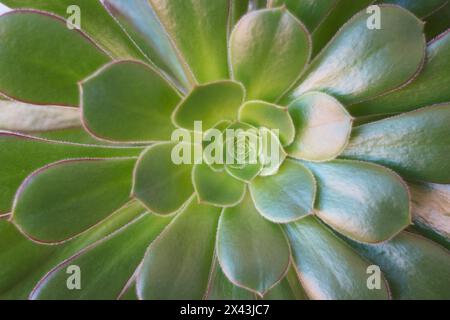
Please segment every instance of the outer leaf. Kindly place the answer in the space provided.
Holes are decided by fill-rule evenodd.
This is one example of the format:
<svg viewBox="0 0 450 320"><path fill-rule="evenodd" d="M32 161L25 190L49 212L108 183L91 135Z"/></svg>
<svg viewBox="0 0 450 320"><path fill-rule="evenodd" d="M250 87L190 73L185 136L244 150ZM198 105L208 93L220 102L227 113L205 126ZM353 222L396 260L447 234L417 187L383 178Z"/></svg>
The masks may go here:
<svg viewBox="0 0 450 320"><path fill-rule="evenodd" d="M312 299L328 299L332 300L337 299L389 299L389 290L385 281L381 281L381 290L370 290L367 286L367 267L371 264L364 260L346 244L320 223L318 219L314 217L308 217L295 223L287 224L285 228L292 247L295 265L304 288L308 296Z"/></svg>
<svg viewBox="0 0 450 320"><path fill-rule="evenodd" d="M231 0L231 9L229 21L229 32L240 19L240 18L248 12L250 0Z"/></svg>
<svg viewBox="0 0 450 320"><path fill-rule="evenodd" d="M382 19L382 28L371 30L366 26L370 15L363 10L344 25L325 49L313 61L305 74L300 80L298 86L285 97L284 101L289 103L308 91L314 90L323 91L336 97L345 104L357 103L371 98L396 88L409 81L422 67L425 56L425 38L423 32L423 23L410 13L402 8L386 5L379 8ZM408 55L403 54L408 51Z"/></svg>
<svg viewBox="0 0 450 320"><path fill-rule="evenodd" d="M271 223L260 216L253 203L251 198L247 195L241 203L236 207L224 209L219 224L217 243L217 255L222 269L226 276L236 285L240 287L249 289L262 296L285 276L289 263L290 250L282 231L279 226Z"/></svg>
<svg viewBox="0 0 450 320"><path fill-rule="evenodd" d="M417 225L428 227L450 243L450 185L427 184L411 183L409 184L412 196L412 210L414 222Z"/></svg>
<svg viewBox="0 0 450 320"><path fill-rule="evenodd" d="M46 131L76 127L80 127L81 125L79 114L79 110L74 108L68 108L53 106L39 106L4 100L0 100L0 129L7 130L27 132Z"/></svg>
<svg viewBox="0 0 450 320"><path fill-rule="evenodd" d="M245 194L245 183L234 178L225 171L218 172L213 170L208 164L196 164L193 168L192 175L193 183L199 202L216 206L227 207L237 205L243 198Z"/></svg>
<svg viewBox="0 0 450 320"><path fill-rule="evenodd" d="M35 243L24 237L13 224L5 220L0 221L0 263L2 266L2 272L0 275L0 299L27 299L29 294L35 286L38 281L51 269L60 262L78 252L85 247L102 238L126 224L134 219L139 215L145 212L143 208L135 203L128 204L84 234L77 238L60 245L54 245L50 246Z"/></svg>
<svg viewBox="0 0 450 320"><path fill-rule="evenodd" d="M82 112L85 126L94 135L103 139L125 142L146 141L165 141L169 140L174 129L170 117L180 98L176 90L171 86L154 70L143 64L129 61L111 63L80 84Z"/></svg>
<svg viewBox="0 0 450 320"><path fill-rule="evenodd" d="M269 129L278 130L280 137L280 141L284 145L292 144L295 134L295 128L292 119L288 112L287 108L282 107L261 101L248 101L241 106L239 110L239 121L247 123L256 127L265 127Z"/></svg>
<svg viewBox="0 0 450 320"><path fill-rule="evenodd" d="M209 206L199 204L192 198L189 205L182 211L178 215L156 240L151 244L145 256L143 264L137 276L137 288L138 296L142 299L201 299L205 294L208 283L208 276L210 272L213 259L215 238L220 209Z"/></svg>
<svg viewBox="0 0 450 320"><path fill-rule="evenodd" d="M294 221L312 213L316 189L316 183L314 178L310 171L298 162L288 159L283 164L277 174L266 177L257 177L249 185L251 194L257 209L265 218L276 223L285 223Z"/></svg>
<svg viewBox="0 0 450 320"><path fill-rule="evenodd" d="M352 118L338 100L324 93L318 92L310 92L305 94L290 104L288 108L290 114L293 120L296 134L293 142L286 150L290 156L300 159L312 161L321 161L330 160L336 157L343 151L349 140L352 127Z"/></svg>
<svg viewBox="0 0 450 320"><path fill-rule="evenodd" d="M4 150L0 154L0 213L8 213L11 209L14 196L17 189L25 178L34 171L50 163L69 158L102 158L136 156L143 150L139 148L105 147L81 145L55 142L7 132L0 132L0 150Z"/></svg>
<svg viewBox="0 0 450 320"><path fill-rule="evenodd" d="M354 248L381 268L389 282L392 293L393 299L443 299L448 300L450 297L450 292L448 289L450 285L450 255L448 251L428 240L420 236L404 232L388 242L377 245L367 245L355 243L351 243Z"/></svg>
<svg viewBox="0 0 450 320"><path fill-rule="evenodd" d="M244 98L244 89L242 85L233 81L220 81L197 86L182 100L173 113L172 118L173 123L178 126L185 129L194 130L194 121L202 121L203 130L211 128L216 125L219 121L228 120L236 120L239 107L242 103Z"/></svg>
<svg viewBox="0 0 450 320"><path fill-rule="evenodd" d="M33 132L31 136L35 137L57 141L62 142L76 143L81 144L111 146L114 144L110 143L104 141L98 140L91 135L80 125L79 127L68 128L48 131L38 132Z"/></svg>
<svg viewBox="0 0 450 320"><path fill-rule="evenodd" d="M429 40L433 39L446 30L450 28L450 2L448 2L443 8L437 11L425 19L426 24L425 29L426 35Z"/></svg>
<svg viewBox="0 0 450 320"><path fill-rule="evenodd" d="M228 78L227 55L227 35L229 4L229 0L218 0L214 1L208 0L149 0L158 18L191 69L194 77L199 83L203 83Z"/></svg>
<svg viewBox="0 0 450 320"><path fill-rule="evenodd" d="M176 165L172 159L172 153L175 143L164 143L151 146L146 152L142 154L136 165L134 177L133 195L154 213L165 214L173 213L182 206L194 192L191 180L192 165L184 164Z"/></svg>
<svg viewBox="0 0 450 320"><path fill-rule="evenodd" d="M285 6L296 16L305 24L309 31L313 31L325 18L334 8L339 0L324 0L320 1L310 0L269 0L269 7Z"/></svg>
<svg viewBox="0 0 450 320"><path fill-rule="evenodd" d="M360 0L356 1L338 0L326 15L314 31L312 35L313 41L313 56L315 56L324 48L343 25L357 13L362 10L367 8L371 4L375 2L375 0ZM319 1L309 0L312 1L317 2Z"/></svg>
<svg viewBox="0 0 450 320"><path fill-rule="evenodd" d="M401 112L413 110L421 107L450 101L450 93L447 85L450 81L450 45L450 29L437 39L429 43L427 51L427 61L422 71L412 83L405 87L383 96L372 100L351 106L349 109L352 114L359 116L373 114Z"/></svg>
<svg viewBox="0 0 450 320"><path fill-rule="evenodd" d="M59 242L75 236L91 227L128 202L131 188L132 171L136 160L131 158L123 159L92 159L68 160L52 164L33 173L23 182L16 195L13 211L13 221L31 238L45 242Z"/></svg>
<svg viewBox="0 0 450 320"><path fill-rule="evenodd" d="M429 0L425 1L407 0L382 0L377 2L385 3L394 4L401 6L410 11L419 17L422 18L441 8L447 3L447 0Z"/></svg>
<svg viewBox="0 0 450 320"><path fill-rule="evenodd" d="M125 286L142 260L149 243L156 237L169 222L171 218L163 218L148 214L137 219L116 232L86 248L57 265L42 278L30 294L30 299L56 299L60 300L79 299L117 299ZM67 286L69 266L79 266L82 276L80 290L69 290Z"/></svg>
<svg viewBox="0 0 450 320"><path fill-rule="evenodd" d="M311 48L311 40L308 32L301 22L283 8L261 10L249 13L241 19L232 32L230 40L230 60L234 79L243 83L247 90L247 99L259 99L273 102L291 86L299 76L309 59Z"/></svg>
<svg viewBox="0 0 450 320"><path fill-rule="evenodd" d="M0 28L3 39L14 39L14 41L9 40L7 45L0 46L0 92L15 99L40 104L50 104L78 106L78 95L77 82L86 77L108 61L108 56L97 47L81 31L68 29L64 20L58 17L48 14L35 12L28 10L7 12L0 17ZM63 42L64 47L60 47Z"/></svg>
<svg viewBox="0 0 450 320"><path fill-rule="evenodd" d="M239 287L230 282L223 272L216 258L214 261L211 273L207 292L205 298L209 300L256 300L254 293Z"/></svg>
<svg viewBox="0 0 450 320"><path fill-rule="evenodd" d="M384 241L395 235L408 226L411 220L409 203L410 199L407 187L400 177L387 169L373 164L354 161L337 160L322 164L307 163L306 165L313 173L317 179L318 187L316 206L316 212L319 217L339 232L358 241L374 243Z"/></svg>
<svg viewBox="0 0 450 320"><path fill-rule="evenodd" d="M450 163L447 158L450 151L450 104L446 104L424 108L401 115L361 126L354 130L352 139L343 154L343 157L380 163L397 171L403 176L413 180L421 180L438 183L450 183Z"/></svg>
<svg viewBox="0 0 450 320"><path fill-rule="evenodd" d="M174 47L169 38L147 0L104 0L103 3L112 16L116 19L142 51L152 62L172 78L176 83L180 83L183 87L188 88L190 85L185 73L184 67L178 56Z"/></svg>
<svg viewBox="0 0 450 320"><path fill-rule="evenodd" d="M299 279L296 273L295 267L291 266L289 270L284 279L267 293L264 297L265 300L309 300L303 288L300 283Z"/></svg>
<svg viewBox="0 0 450 320"><path fill-rule="evenodd" d="M80 8L81 18L80 28L85 32L101 46L107 50L114 58L132 58L143 59L144 57L122 29L117 24L114 20L105 10L100 1L94 0L59 0L55 1L41 0L2 0L2 2L11 8L30 8L42 10L67 18L72 15L68 12L69 6L76 5ZM59 47L62 43L56 43ZM51 37L48 39L55 39Z"/></svg>

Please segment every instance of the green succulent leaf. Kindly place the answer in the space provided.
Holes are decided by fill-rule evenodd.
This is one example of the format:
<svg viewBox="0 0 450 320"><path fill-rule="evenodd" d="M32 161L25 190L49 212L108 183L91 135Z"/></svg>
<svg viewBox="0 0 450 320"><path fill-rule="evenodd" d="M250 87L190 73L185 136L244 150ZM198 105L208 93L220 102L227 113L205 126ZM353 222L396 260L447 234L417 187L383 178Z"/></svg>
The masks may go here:
<svg viewBox="0 0 450 320"><path fill-rule="evenodd" d="M194 121L202 121L202 128L205 130L213 127L219 122L225 120L236 120L239 108L244 100L244 89L242 85L233 81L224 80L197 86L182 100L173 113L172 118L173 123L177 126L185 129L194 130Z"/></svg>
<svg viewBox="0 0 450 320"><path fill-rule="evenodd" d="M9 12L0 16L0 28L4 39L15 39L0 47L0 91L6 95L18 100L41 104L78 106L79 96L77 82L86 77L108 61L109 57L93 43L81 31L68 29L64 20L53 15L27 10ZM68 50L62 49L61 43L65 43L63 48L71 48Z"/></svg>
<svg viewBox="0 0 450 320"><path fill-rule="evenodd" d="M175 164L172 160L172 153L176 143L161 143L149 147L147 151L143 153L139 159L135 169L134 176L133 195L143 203L150 210L155 213L162 214L169 214L174 212L182 206L194 192L191 177L192 165L186 164Z"/></svg>
<svg viewBox="0 0 450 320"><path fill-rule="evenodd" d="M268 2L270 7L286 6L286 8L296 16L299 20L303 22L310 32L314 31L325 18L334 8L339 0L323 0L319 1L309 0L269 0Z"/></svg>
<svg viewBox="0 0 450 320"><path fill-rule="evenodd" d="M133 43L122 29L118 26L113 18L107 13L102 5L102 1L82 0L59 0L55 1L41 0L2 0L2 3L11 8L18 9L24 9L31 8L41 10L52 13L64 18L67 18L72 15L68 13L68 8L72 5L79 6L81 15L80 24L81 29L86 33L97 43L111 54L114 58L127 59L145 59L138 49ZM49 39L54 39L52 35ZM59 45L62 43L54 43Z"/></svg>
<svg viewBox="0 0 450 320"><path fill-rule="evenodd" d="M141 262L148 246L157 236L169 222L171 218L166 218L145 214L111 235L87 247L71 257L65 260L50 271L39 282L30 295L30 299L34 300L41 299L47 300L58 299L68 300L77 299L117 299L123 290ZM67 285L69 281L71 266L77 266L82 274L82 278L79 290L69 290Z"/></svg>
<svg viewBox="0 0 450 320"><path fill-rule="evenodd" d="M450 299L450 291L448 290L450 283L450 255L448 251L432 242L418 235L412 234L407 232L403 232L393 239L387 242L377 245L371 245L351 242L352 246L361 254L368 258L380 267L389 282L393 298L398 299L418 300L425 299Z"/></svg>
<svg viewBox="0 0 450 320"><path fill-rule="evenodd" d="M194 79L199 83L204 83L228 78L227 41L228 26L229 4L229 0L148 0L159 20L179 51L192 72Z"/></svg>
<svg viewBox="0 0 450 320"><path fill-rule="evenodd" d="M293 121L286 108L262 101L248 101L241 106L239 110L239 121L244 122L256 127L263 127L274 130L279 130L279 134L280 142L284 145L289 145L293 141L295 134L295 129Z"/></svg>
<svg viewBox="0 0 450 320"><path fill-rule="evenodd" d="M212 267L217 226L220 214L220 208L198 204L195 198L191 198L190 203L178 214L161 234L149 247L137 276L137 286L138 296L142 299L202 299L206 293L210 271Z"/></svg>
<svg viewBox="0 0 450 320"><path fill-rule="evenodd" d="M230 38L230 61L233 74L233 78L243 83L247 90L247 99L258 99L273 102L291 86L299 76L309 59L311 48L311 42L309 34L304 25L285 9L278 8L261 10L252 12L243 17L235 27Z"/></svg>
<svg viewBox="0 0 450 320"><path fill-rule="evenodd" d="M309 300L303 288L300 283L299 279L296 273L295 267L291 266L288 272L283 280L278 284L270 290L267 293L264 297L264 300Z"/></svg>
<svg viewBox="0 0 450 320"><path fill-rule="evenodd" d="M285 229L293 252L293 260L298 271L299 277L307 294L310 298L322 300L329 299L368 299L372 300L389 298L389 290L385 281L381 281L380 286L380 290L370 290L367 285L367 269L371 263L366 261L329 230L316 218L312 216L303 219L297 222L285 225Z"/></svg>
<svg viewBox="0 0 450 320"><path fill-rule="evenodd" d="M239 287L230 282L223 272L216 258L213 265L211 272L209 284L207 293L205 298L209 300L256 300L255 294L245 289Z"/></svg>
<svg viewBox="0 0 450 320"><path fill-rule="evenodd" d="M433 104L442 103L450 101L450 92L447 85L450 81L450 44L450 30L428 44L427 53L427 61L421 73L417 75L413 82L408 85L393 92L375 99L351 106L349 109L351 113L358 116L385 113L390 113L410 111L422 107L428 106Z"/></svg>
<svg viewBox="0 0 450 320"><path fill-rule="evenodd" d="M429 0L425 1L409 0L379 0L378 3L385 3L398 5L403 7L416 15L420 18L426 17L428 15L437 10L447 3L448 0Z"/></svg>
<svg viewBox="0 0 450 320"><path fill-rule="evenodd" d="M409 202L410 200L407 186L396 174L387 169L377 165L356 161L338 160L326 163L306 163L307 167L311 170L317 179L318 189L315 211L318 216L337 231L357 241L376 243L386 240L397 234L409 225L411 221Z"/></svg>
<svg viewBox="0 0 450 320"><path fill-rule="evenodd" d="M428 228L442 239L446 239L446 243L450 244L450 185L444 185L428 183L409 183L411 194L412 211L414 224Z"/></svg>
<svg viewBox="0 0 450 320"><path fill-rule="evenodd" d="M425 37L423 31L423 22L407 11L397 6L380 6L381 24L381 29L370 30L367 25L370 14L363 11L356 15L344 25L323 51L316 57L300 80L298 85L285 97L284 101L289 103L308 91L316 90L325 92L334 96L346 105L364 101L386 92L392 90L409 81L421 69L425 56Z"/></svg>
<svg viewBox="0 0 450 320"><path fill-rule="evenodd" d="M102 139L123 142L165 141L169 140L174 129L170 119L171 115L181 98L177 92L158 72L144 64L128 61L114 62L101 69L92 76L85 80L80 85L82 113L85 127L94 135Z"/></svg>
<svg viewBox="0 0 450 320"><path fill-rule="evenodd" d="M0 263L2 266L2 272L0 275L0 299L27 299L30 293L40 279L50 270L56 265L88 246L110 234L133 220L146 211L135 202L131 202L81 236L60 245L44 245L33 242L20 233L16 226L6 220L0 220Z"/></svg>
<svg viewBox="0 0 450 320"><path fill-rule="evenodd" d="M426 24L425 29L426 34L428 41L433 39L450 28L450 1L445 6L435 12L426 18L425 19Z"/></svg>
<svg viewBox="0 0 450 320"><path fill-rule="evenodd" d="M66 160L49 165L33 173L23 182L16 195L13 211L13 220L23 232L32 238L44 242L60 242L75 236L88 229L127 203L130 199L130 195L133 167L137 159L129 158L122 159L80 159Z"/></svg>
<svg viewBox="0 0 450 320"><path fill-rule="evenodd" d="M208 164L196 164L193 168L192 175L193 183L198 199L201 203L223 207L227 207L236 205L244 198L246 186L244 182L236 179L230 175L225 171L214 171Z"/></svg>
<svg viewBox="0 0 450 320"><path fill-rule="evenodd" d="M276 223L285 223L297 220L307 215L312 214L316 190L316 182L311 172L299 162L288 159L283 164L276 175L265 177L257 177L250 183L249 187L256 209L267 219Z"/></svg>
<svg viewBox="0 0 450 320"><path fill-rule="evenodd" d="M42 132L77 127L81 127L80 117L78 108L67 108L59 106L42 106L27 104L19 102L4 100L0 100L0 130L10 130L18 132Z"/></svg>
<svg viewBox="0 0 450 320"><path fill-rule="evenodd" d="M317 26L317 27L312 34L313 52L313 57L320 53L345 23L361 10L367 10L367 7L374 3L376 0L361 0L355 1L337 0L331 9L323 18ZM305 0L309 2L319 3L323 1Z"/></svg>
<svg viewBox="0 0 450 320"><path fill-rule="evenodd" d="M363 125L355 129L349 144L342 156L346 158L375 162L393 169L408 179L439 183L450 183L450 163L447 158L450 151L450 104L431 106L380 121Z"/></svg>
<svg viewBox="0 0 450 320"><path fill-rule="evenodd" d="M191 86L185 72L185 67L181 61L169 37L149 4L148 0L103 0L103 4L108 11L125 30L127 33L152 63L159 68L175 82L185 88L189 88Z"/></svg>
<svg viewBox="0 0 450 320"><path fill-rule="evenodd" d="M241 17L247 13L249 8L249 4L250 0L230 0L231 4L231 8L229 24L229 33L230 33L235 24L239 21Z"/></svg>
<svg viewBox="0 0 450 320"><path fill-rule="evenodd" d="M343 151L349 140L352 127L353 120L341 103L331 96L321 92L309 92L294 100L288 107L289 112L293 120L295 129L295 137L291 145L286 150L289 155L296 158L311 161L325 161L330 160L336 157Z"/></svg>
<svg viewBox="0 0 450 320"><path fill-rule="evenodd" d="M234 167L229 165L225 165L225 169L227 173L236 179L245 182L249 182L261 173L263 166L261 162L259 162L255 164L248 164L241 168L239 167Z"/></svg>
<svg viewBox="0 0 450 320"><path fill-rule="evenodd" d="M7 213L11 210L14 194L24 179L34 171L50 163L70 158L98 158L127 157L138 156L142 149L138 148L108 147L81 145L46 140L8 132L0 132L0 150L4 150L0 154L0 213ZM50 200L49 204L53 203Z"/></svg>
<svg viewBox="0 0 450 320"><path fill-rule="evenodd" d="M290 250L282 231L279 226L268 221L260 215L256 209L250 196L247 194L243 201L237 206L230 208L225 208L222 214L219 222L217 242L217 255L223 271L228 278L237 286L248 289L262 296L271 288L283 278L289 266L289 262ZM261 252L264 252L264 258L261 258Z"/></svg>

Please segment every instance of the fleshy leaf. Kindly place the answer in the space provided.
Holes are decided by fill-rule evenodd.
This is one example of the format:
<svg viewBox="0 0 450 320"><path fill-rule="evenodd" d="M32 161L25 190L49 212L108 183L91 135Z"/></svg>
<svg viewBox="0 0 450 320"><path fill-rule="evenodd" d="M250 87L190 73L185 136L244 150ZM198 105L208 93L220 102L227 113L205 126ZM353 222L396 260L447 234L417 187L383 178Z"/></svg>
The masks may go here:
<svg viewBox="0 0 450 320"><path fill-rule="evenodd" d="M421 69L425 58L425 37L423 33L423 22L404 9L396 6L385 5L380 7L381 23L381 29L369 29L367 24L371 14L363 11L356 15L344 25L323 51L316 57L300 80L299 85L285 97L284 102L289 103L308 91L316 90L325 92L337 98L346 105L357 103L369 99L405 84Z"/></svg>
<svg viewBox="0 0 450 320"><path fill-rule="evenodd" d="M231 0L231 8L229 24L229 32L231 32L231 30L240 19L242 16L246 14L249 8L249 1L251 0Z"/></svg>
<svg viewBox="0 0 450 320"><path fill-rule="evenodd" d="M256 300L255 294L245 289L239 287L230 282L223 272L216 258L214 261L211 271L210 279L207 293L205 298L209 300Z"/></svg>
<svg viewBox="0 0 450 320"><path fill-rule="evenodd" d="M230 38L230 61L233 72L233 78L243 83L247 90L247 99L259 99L271 102L276 100L294 83L309 60L311 48L311 40L308 32L301 22L283 8L254 11L244 16L235 27Z"/></svg>
<svg viewBox="0 0 450 320"><path fill-rule="evenodd" d="M146 214L107 237L82 250L73 256L65 260L50 271L39 282L30 295L31 300L49 300L56 299L63 300L82 299L86 300L107 299L117 299L125 286L136 270L143 258L148 246L159 234L169 222L170 218L157 217L153 215ZM69 275L75 271L70 266L76 266L80 271L81 276L80 288L76 290L69 290L67 283L70 283Z"/></svg>
<svg viewBox="0 0 450 320"><path fill-rule="evenodd" d="M26 299L39 280L50 270L57 264L78 252L84 248L101 239L133 220L146 211L135 202L131 202L90 230L79 237L59 245L48 245L38 244L29 240L10 222L6 220L0 220L0 263L2 266L2 272L0 275L0 299Z"/></svg>
<svg viewBox="0 0 450 320"><path fill-rule="evenodd" d="M267 292L268 293L264 296L264 300L309 300L304 290L296 273L295 267L291 266L288 272L283 280L273 288Z"/></svg>
<svg viewBox="0 0 450 320"><path fill-rule="evenodd" d="M450 1L444 7L438 10L429 16L425 19L426 24L425 29L426 35L428 40L431 40L438 36L450 28Z"/></svg>
<svg viewBox="0 0 450 320"><path fill-rule="evenodd" d="M288 109L294 123L295 131L295 138L293 142L286 150L289 155L296 158L311 161L323 161L330 160L336 157L343 151L349 140L352 127L352 118L338 100L322 92L310 92L303 95L289 105Z"/></svg>
<svg viewBox="0 0 450 320"><path fill-rule="evenodd" d="M413 219L415 224L424 225L432 230L442 237L446 239L450 242L450 185L446 185L418 183L409 183L411 194Z"/></svg>
<svg viewBox="0 0 450 320"><path fill-rule="evenodd" d="M219 121L228 120L237 120L238 110L242 103L244 98L244 89L241 84L233 81L219 81L211 83L197 86L182 100L173 113L172 118L174 124L182 128L194 130L194 121L202 121L202 126L203 130L209 129L216 125Z"/></svg>
<svg viewBox="0 0 450 320"><path fill-rule="evenodd" d="M23 232L32 238L44 242L60 242L75 236L91 227L117 210L130 200L130 195L133 167L137 159L131 158L122 159L82 159L66 160L52 164L36 171L23 182L16 195L13 210L13 220Z"/></svg>
<svg viewBox="0 0 450 320"><path fill-rule="evenodd" d="M257 177L249 185L251 194L257 209L265 218L276 223L287 223L301 218L309 214L312 214L316 188L315 180L310 171L298 162L289 159L284 162L279 171L276 175L265 177Z"/></svg>
<svg viewBox="0 0 450 320"><path fill-rule="evenodd" d="M103 4L108 11L125 30L146 56L153 63L178 84L186 88L190 87L189 81L186 76L184 67L173 45L154 12L150 6L148 0L102 0Z"/></svg>
<svg viewBox="0 0 450 320"><path fill-rule="evenodd" d="M382 3L395 4L403 7L416 15L420 18L426 17L426 16L442 7L448 0L429 0L425 1L409 0L379 0L378 2Z"/></svg>
<svg viewBox="0 0 450 320"><path fill-rule="evenodd" d="M450 162L448 158L450 151L450 104L441 105L428 107L376 122L363 125L354 130L349 144L342 156L346 158L375 162L394 169L403 176L409 179L438 183L450 183Z"/></svg>
<svg viewBox="0 0 450 320"><path fill-rule="evenodd" d="M146 152L142 154L136 165L134 176L133 194L137 198L154 213L163 214L169 214L174 212L182 206L194 192L191 180L192 164L175 164L172 158L172 153L177 143L162 143L151 146Z"/></svg>
<svg viewBox="0 0 450 320"><path fill-rule="evenodd" d="M109 60L108 56L91 42L81 31L68 29L64 20L50 14L34 12L29 10L22 10L9 12L0 16L0 27L3 39L15 39L0 47L0 91L6 95L18 100L39 104L62 105L78 106L79 96L77 82L85 78Z"/></svg>
<svg viewBox="0 0 450 320"><path fill-rule="evenodd" d="M248 101L241 106L239 110L239 121L244 122L256 127L265 127L269 129L278 130L279 132L280 142L285 145L292 143L295 135L295 130L293 122L288 112L287 108L261 101Z"/></svg>
<svg viewBox="0 0 450 320"><path fill-rule="evenodd" d="M319 1L311 0L268 0L270 7L286 6L288 10L297 16L299 20L303 22L310 32L314 31L321 22L333 9L340 0L323 0Z"/></svg>
<svg viewBox="0 0 450 320"><path fill-rule="evenodd" d="M237 286L249 289L262 296L271 288L283 278L289 266L289 262L290 250L282 231L279 226L268 221L261 216L256 209L250 196L248 194L238 206L231 208L225 208L221 216L219 223L217 242L217 255L222 269L226 276Z"/></svg>
<svg viewBox="0 0 450 320"><path fill-rule="evenodd" d="M81 15L80 24L81 30L86 33L97 43L110 53L114 58L129 59L145 59L138 49L133 43L112 17L105 10L100 1L84 0L59 0L55 1L41 0L2 0L2 3L11 8L31 8L46 11L66 18L71 16L74 11L67 11L71 5L79 6ZM62 43L57 43L59 47ZM48 39L55 39L51 37Z"/></svg>
<svg viewBox="0 0 450 320"><path fill-rule="evenodd" d="M368 278L367 269L370 264L362 258L346 244L323 225L315 217L311 216L294 223L285 225L285 230L290 241L293 254L293 259L303 286L308 296L312 299L325 300L368 299L389 299L389 290L383 278L380 284L380 289L370 290L367 285Z"/></svg>
<svg viewBox="0 0 450 320"><path fill-rule="evenodd" d="M110 64L103 68L80 84L81 102L84 123L87 129L94 135L102 139L124 142L163 141L169 141L174 128L170 119L172 112L181 99L176 90L167 83L157 72L146 65L130 61L123 61Z"/></svg>
<svg viewBox="0 0 450 320"><path fill-rule="evenodd" d="M0 150L4 150L0 154L0 213L8 213L11 209L15 192L25 178L34 171L50 163L70 158L104 158L117 157L138 156L142 149L138 148L106 147L81 145L51 141L7 132L0 132Z"/></svg>
<svg viewBox="0 0 450 320"><path fill-rule="evenodd" d="M224 0L148 0L159 20L173 41L176 47L184 58L185 62L191 69L194 77L199 83L203 83L228 78L227 47L227 35L229 8L229 0Z"/></svg>
<svg viewBox="0 0 450 320"><path fill-rule="evenodd" d="M59 106L40 106L10 101L0 100L0 130L8 130L22 132L36 132L49 131L68 128L79 127L81 126L79 111L77 108L67 108Z"/></svg>
<svg viewBox="0 0 450 320"><path fill-rule="evenodd" d="M261 152L259 156L260 158L260 162L264 165L259 175L262 176L268 176L276 174L286 158L286 154L277 136L274 131L263 127L264 128L260 128L260 144Z"/></svg>
<svg viewBox="0 0 450 320"><path fill-rule="evenodd" d="M450 83L450 31L448 31L437 39L428 44L427 53L427 60L423 70L419 73L414 81L405 87L388 94L375 99L351 106L348 111L357 116L385 113L404 112L431 105L450 101L450 92L448 89L448 83Z"/></svg>
<svg viewBox="0 0 450 320"><path fill-rule="evenodd" d="M249 182L257 176L261 171L263 167L261 163L259 162L255 164L248 164L241 168L235 167L229 165L225 165L225 168L226 172L236 179L241 180L239 181Z"/></svg>
<svg viewBox="0 0 450 320"><path fill-rule="evenodd" d="M352 246L359 252L381 268L389 283L393 298L396 299L419 300L426 299L442 299L446 300L450 299L450 293L449 289L450 283L450 256L449 251L420 236L405 232L403 232L390 241L377 245L370 245L351 242Z"/></svg>
<svg viewBox="0 0 450 320"><path fill-rule="evenodd" d="M317 164L309 163L305 164L313 173L317 180L318 190L315 211L318 216L337 231L357 241L375 243L387 240L398 233L409 225L411 221L409 202L410 200L408 190L406 185L399 176L387 169L377 165L357 161L335 160L331 162Z"/></svg>
<svg viewBox="0 0 450 320"><path fill-rule="evenodd" d="M138 296L142 299L202 299L206 293L210 271L212 266L217 226L220 212L220 208L199 204L193 197L186 208L180 212L163 232L150 246L146 254L141 268L137 276L137 286Z"/></svg>
<svg viewBox="0 0 450 320"><path fill-rule="evenodd" d="M196 164L193 169L192 176L194 188L197 194L198 200L202 203L223 207L227 207L236 205L241 201L245 194L245 183L232 177L225 171L218 172L213 170L208 164Z"/></svg>
<svg viewBox="0 0 450 320"><path fill-rule="evenodd" d="M364 9L367 10L367 7L372 4L375 0L361 0L355 1L337 0L329 12L324 17L317 26L312 35L313 51L313 57L315 57L330 41L344 24L360 11ZM320 1L309 0L305 1L317 3Z"/></svg>

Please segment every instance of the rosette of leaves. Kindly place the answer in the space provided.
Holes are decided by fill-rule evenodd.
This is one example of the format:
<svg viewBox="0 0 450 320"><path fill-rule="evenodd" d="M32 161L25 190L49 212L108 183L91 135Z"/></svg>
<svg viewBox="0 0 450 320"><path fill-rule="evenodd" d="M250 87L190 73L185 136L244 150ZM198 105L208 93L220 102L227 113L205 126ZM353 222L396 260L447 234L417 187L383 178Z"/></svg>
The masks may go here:
<svg viewBox="0 0 450 320"><path fill-rule="evenodd" d="M375 299L450 298L450 258L449 254L450 170L450 35L448 29L448 0L418 1L275 0L268 1L220 0L81 0L77 1L3 0L13 10L0 16L0 90L5 97L1 102L0 174L0 298L63 299ZM230 168L203 164L173 164L171 134L177 128L192 130L193 121L202 121L204 129L243 126L280 130L281 161L272 168ZM81 10L81 29L68 28L66 7L75 3ZM71 265L80 269L78 286L71 275ZM381 28L372 27L378 16Z"/></svg>

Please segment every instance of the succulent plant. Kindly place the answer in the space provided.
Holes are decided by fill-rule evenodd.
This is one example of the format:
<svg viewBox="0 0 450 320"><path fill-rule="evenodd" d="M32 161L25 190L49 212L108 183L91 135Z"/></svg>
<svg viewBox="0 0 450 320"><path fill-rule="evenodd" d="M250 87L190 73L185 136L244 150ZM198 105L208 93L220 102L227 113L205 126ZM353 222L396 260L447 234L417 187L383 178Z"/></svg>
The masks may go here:
<svg viewBox="0 0 450 320"><path fill-rule="evenodd" d="M450 299L450 38L447 0L418 1L274 0L265 1L231 0L1 0L13 10L0 16L0 126L0 299ZM213 144L212 132L224 133L231 129L255 129L256 140L279 154L274 162L269 152L258 149L256 162L238 166L213 162L202 153L191 162L174 163L173 155L180 142L173 139L174 132L194 140L183 143L184 151L204 150ZM68 13L74 2L78 6L79 26ZM230 152L226 143L214 151ZM195 121L202 123L202 130L196 130Z"/></svg>

